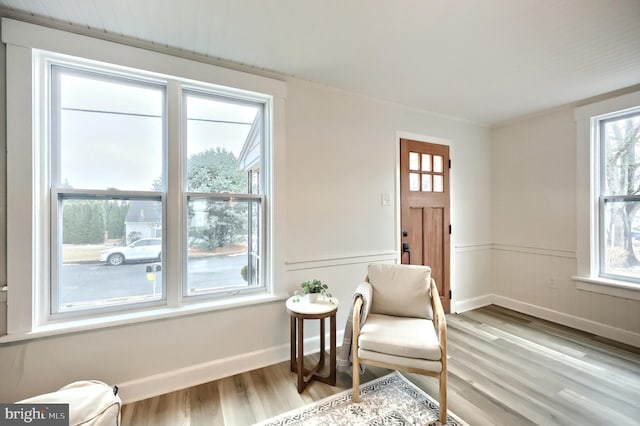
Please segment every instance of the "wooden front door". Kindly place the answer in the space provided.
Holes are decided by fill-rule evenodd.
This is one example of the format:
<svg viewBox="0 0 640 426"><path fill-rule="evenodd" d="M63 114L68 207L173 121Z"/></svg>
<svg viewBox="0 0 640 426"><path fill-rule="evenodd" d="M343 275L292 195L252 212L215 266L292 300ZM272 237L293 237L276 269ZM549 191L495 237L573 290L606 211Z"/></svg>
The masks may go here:
<svg viewBox="0 0 640 426"><path fill-rule="evenodd" d="M426 265L432 268L432 276L436 282L445 312L450 312L450 235L449 150L448 146L402 139L400 143L401 233L402 231L401 258L403 264Z"/></svg>

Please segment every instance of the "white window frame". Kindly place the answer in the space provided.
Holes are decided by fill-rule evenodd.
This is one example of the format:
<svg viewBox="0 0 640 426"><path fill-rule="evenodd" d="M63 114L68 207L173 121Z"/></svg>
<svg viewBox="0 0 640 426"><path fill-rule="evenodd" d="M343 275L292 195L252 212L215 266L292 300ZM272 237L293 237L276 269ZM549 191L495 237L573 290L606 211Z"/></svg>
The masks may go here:
<svg viewBox="0 0 640 426"><path fill-rule="evenodd" d="M284 279L285 206L284 189L284 108L286 96L286 82L195 61L9 19L2 17L2 41L6 43L7 89L7 244L8 248L7 335L0 338L0 342L19 340L143 321L282 300L287 297ZM239 96L260 93L268 95L272 113L267 124L271 140L266 153L270 159L264 172L266 192L270 195L265 207L268 261L264 265L267 292L185 304L182 298L182 243L183 215L180 210L182 193L179 176L182 172L182 164L169 165L167 176L169 199L167 205L176 207L167 212L166 232L175 237L167 248L165 281L181 285L167 285L167 306L142 310L119 312L76 319L49 321L42 309L45 296L41 288L48 286L50 248L44 243L49 237L49 201L39 186L49 170L41 170L37 162L45 148L38 143L48 123L44 122L35 97L45 82L38 80L33 57L34 48L120 67L131 68L190 81L195 85L199 83L234 89ZM179 100L169 101L169 119L167 135L169 140L180 140L179 111L170 111L181 106ZM167 157L181 158L180 144L169 144ZM166 96L176 96L175 83L170 83Z"/></svg>
<svg viewBox="0 0 640 426"><path fill-rule="evenodd" d="M601 170L599 136L601 120L633 112L640 109L640 91L627 94L580 107L575 109L575 116L577 128L577 180L576 197L577 219L577 275L573 277L578 289L632 299L640 301L640 284L620 277L603 277L600 270L600 171Z"/></svg>
<svg viewBox="0 0 640 426"><path fill-rule="evenodd" d="M166 229L166 189L155 193L154 191L62 189L54 187L55 182L50 181L44 173L38 185L50 192L49 203L50 216L48 221L50 225L47 241L41 242L50 247L49 251L43 250L42 255L51 262L51 272L45 276L46 283L35 289L42 295L38 299L42 305L37 307L39 322L43 324L66 318L92 316L120 311L124 309L134 309L151 306L161 306L166 304L166 280L162 280L163 286L161 299L156 301L130 302L123 304L112 304L84 309L65 311L59 311L60 270L58 260L61 255L60 249L59 232L54 224L60 220L59 196L87 196L99 199L128 199L158 201L162 204L163 229ZM34 54L34 75L43 83L38 93L33 93L36 97L34 113L38 113L43 123L48 123L47 127L42 131L47 133L40 135L41 141L45 141L46 152L41 152L41 157L34 159L40 170L45 168L55 174L59 172L60 147L56 145L48 127L59 125L49 121L52 116L51 106L53 101L52 82L52 66L66 68L73 72L102 73L108 78L123 78L137 82L140 86L145 85L162 87L164 92L163 116L166 116L167 85L163 79L154 79L152 75L141 73L128 73L115 69L108 65L92 66L82 60L37 50ZM166 128L163 132L162 151L166 152ZM166 154L163 154L162 170L166 177ZM163 238L163 245L167 241Z"/></svg>
<svg viewBox="0 0 640 426"><path fill-rule="evenodd" d="M204 193L194 192L186 188L188 182L184 182L183 197L183 213L187 211L189 200L202 198L215 199L219 201L225 201L234 198L239 202L250 201L259 201L261 215L260 227L264 227L266 222L264 213L267 198L264 190L266 186L264 181L268 176L262 173L259 185L262 189L261 193L253 194L248 190L244 193L231 193L227 192L217 193ZM262 284L257 287L250 286L240 290L236 286L216 293L207 292L201 293L195 292L189 295L188 284L188 262L186 249L183 253L183 279L182 294L183 300L190 301L209 298L213 296L232 296L242 293L247 293L259 291L264 287L264 268L259 268L258 282ZM182 93L186 92L189 95L197 95L206 97L223 99L229 96L221 93L214 93L203 87L184 85ZM262 128L254 131L268 133L271 113L271 104L270 99L264 99L264 107L257 119ZM188 229L188 220L186 212L183 216L183 240L187 241ZM268 158L268 146L260 142L260 159ZM259 251L263 256L268 253L266 249L266 238L261 238ZM187 157L186 150L186 143L184 143L182 154L183 161L182 165L186 168ZM183 113L182 118L184 136L183 141L187 140L186 129L186 118ZM261 161L263 165L262 169L268 170L269 161ZM249 104L255 104L257 99L243 99ZM183 96L181 104L186 111L186 96ZM242 98L234 99L240 104L244 103ZM264 135L260 134L260 140L265 140ZM268 255L266 259L268 264Z"/></svg>

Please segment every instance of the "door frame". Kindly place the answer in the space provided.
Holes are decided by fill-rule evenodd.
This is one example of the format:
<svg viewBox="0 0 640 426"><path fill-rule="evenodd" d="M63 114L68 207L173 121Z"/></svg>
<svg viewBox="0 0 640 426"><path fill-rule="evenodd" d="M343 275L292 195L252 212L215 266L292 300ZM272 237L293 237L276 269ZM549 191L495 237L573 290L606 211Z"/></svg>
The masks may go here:
<svg viewBox="0 0 640 426"><path fill-rule="evenodd" d="M395 241L396 263L401 264L401 247L402 243L401 218L400 165L400 140L405 139L434 144L445 145L449 147L449 159L454 158L454 148L451 140L438 137L397 130L395 136L395 155L394 159L395 163L395 211L394 215L395 229ZM450 300L450 313L456 312L456 292L454 292L456 275L455 270L456 259L455 258L455 225L453 221L455 217L455 206L453 194L456 188L454 168L449 169L449 216L453 231L450 236L450 242L449 257L450 261L449 270L449 288L453 296Z"/></svg>

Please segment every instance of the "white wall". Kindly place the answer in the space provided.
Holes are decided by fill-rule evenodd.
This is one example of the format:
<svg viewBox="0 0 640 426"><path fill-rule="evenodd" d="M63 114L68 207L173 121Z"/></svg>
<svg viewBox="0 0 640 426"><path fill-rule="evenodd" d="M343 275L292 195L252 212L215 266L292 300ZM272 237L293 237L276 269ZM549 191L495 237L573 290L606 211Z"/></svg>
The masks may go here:
<svg viewBox="0 0 640 426"><path fill-rule="evenodd" d="M491 236L491 187L489 130L473 124L435 116L317 86L293 79L288 83L286 107L286 282L292 292L302 280L313 278L327 280L334 294L343 301L338 314L338 329L343 329L348 309L347 301L356 285L364 277L367 263L377 261L389 262L395 259L396 239L396 207L381 206L381 193L386 192L396 199L397 130L450 140L454 164L452 172L452 220L456 247L453 259L452 285L454 297L477 298L489 291L489 253L487 246ZM130 401L288 359L289 320L283 303L273 303L196 315L2 345L0 349L0 401L10 401L52 390L74 380L92 378L120 385L123 399Z"/></svg>
<svg viewBox="0 0 640 426"><path fill-rule="evenodd" d="M493 301L502 305L585 330L640 346L640 301L580 290L571 278L577 272L576 257L576 174L576 141L577 135L573 108L565 108L519 121L494 129L492 134L493 242Z"/></svg>
<svg viewBox="0 0 640 426"><path fill-rule="evenodd" d="M396 131L450 140L453 165L451 173L453 241L452 286L455 299L461 300L487 294L489 281L490 254L487 248L491 236L490 175L490 152L486 129L466 123L437 117L306 83L291 81L288 87L287 103L288 228L287 259L311 266L337 257L351 260L355 257L371 256L389 259L388 253L397 249L396 208L381 206L381 193L390 193L395 200L397 156ZM347 293L351 292L354 283L346 282Z"/></svg>

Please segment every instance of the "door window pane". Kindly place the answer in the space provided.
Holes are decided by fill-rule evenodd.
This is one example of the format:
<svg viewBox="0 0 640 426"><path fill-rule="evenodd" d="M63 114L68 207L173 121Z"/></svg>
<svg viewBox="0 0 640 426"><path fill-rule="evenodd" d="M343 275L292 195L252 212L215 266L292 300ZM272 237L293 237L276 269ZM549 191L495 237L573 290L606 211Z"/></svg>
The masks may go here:
<svg viewBox="0 0 640 426"><path fill-rule="evenodd" d="M432 169L432 164L431 157L433 157L429 154L422 154L422 171L426 172L430 172Z"/></svg>
<svg viewBox="0 0 640 426"><path fill-rule="evenodd" d="M434 175L433 178L434 182L433 186L434 188L434 192L442 192L444 191L443 182L443 176L441 175Z"/></svg>
<svg viewBox="0 0 640 426"><path fill-rule="evenodd" d="M422 177L422 191L425 192L431 192L432 190L432 176L428 174L423 174Z"/></svg>
<svg viewBox="0 0 640 426"><path fill-rule="evenodd" d="M149 84L135 80L64 68L55 66L52 73L53 113L52 138L56 141L58 166L54 178L57 187L65 188L134 190L147 191L154 189L154 183L163 181L163 114L165 102L165 91L163 86Z"/></svg>
<svg viewBox="0 0 640 426"><path fill-rule="evenodd" d="M60 196L59 205L62 226L59 237L60 252L58 270L57 306L54 306L54 312L60 312L122 304L159 300L163 297L162 272L156 273L150 281L145 271L148 265L158 265L158 271L162 270L162 209L160 200L107 200L85 199L66 195Z"/></svg>
<svg viewBox="0 0 640 426"><path fill-rule="evenodd" d="M442 173L443 171L443 157L438 155L434 155L433 158L433 168L435 173Z"/></svg>
<svg viewBox="0 0 640 426"><path fill-rule="evenodd" d="M418 170L420 169L419 164L419 154L414 152L410 152L409 155L409 169L412 170Z"/></svg>
<svg viewBox="0 0 640 426"><path fill-rule="evenodd" d="M416 173L410 173L409 176L409 190L412 191L420 191L420 174Z"/></svg>

